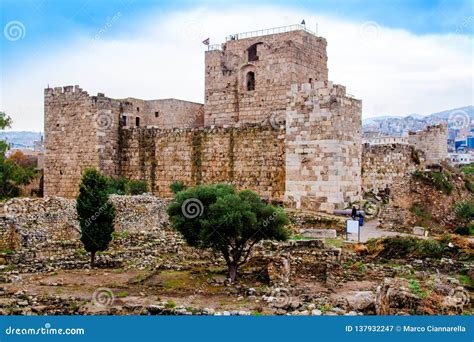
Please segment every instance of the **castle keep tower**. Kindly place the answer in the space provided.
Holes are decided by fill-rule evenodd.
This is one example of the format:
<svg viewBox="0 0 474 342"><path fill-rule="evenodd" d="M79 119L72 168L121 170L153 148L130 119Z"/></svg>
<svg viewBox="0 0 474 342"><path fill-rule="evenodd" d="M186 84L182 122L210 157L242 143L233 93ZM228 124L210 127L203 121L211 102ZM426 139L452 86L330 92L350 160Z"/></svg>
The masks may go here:
<svg viewBox="0 0 474 342"><path fill-rule="evenodd" d="M212 46L210 51L205 53L205 114L204 119L205 125L232 125L236 123L262 122L270 118L278 119L284 116L287 101L286 96L292 84L313 83L317 81L328 81L326 45L326 40L313 34L299 25L238 34L227 37L227 42L219 46Z"/></svg>
<svg viewBox="0 0 474 342"><path fill-rule="evenodd" d="M205 105L173 99L147 101L133 98L112 99L100 94L91 97L79 87L49 88L45 90L45 194L72 197L77 195L81 174L85 167L95 167L110 176L146 180L152 193L164 197L171 197L170 186L174 181L181 181L188 185L222 182L233 183L237 189L252 189L269 200L284 202L290 207L319 211L333 211L361 198L361 102L347 95L343 86L332 84L328 79L326 40L298 25L229 36L223 45L209 47L205 54Z"/></svg>

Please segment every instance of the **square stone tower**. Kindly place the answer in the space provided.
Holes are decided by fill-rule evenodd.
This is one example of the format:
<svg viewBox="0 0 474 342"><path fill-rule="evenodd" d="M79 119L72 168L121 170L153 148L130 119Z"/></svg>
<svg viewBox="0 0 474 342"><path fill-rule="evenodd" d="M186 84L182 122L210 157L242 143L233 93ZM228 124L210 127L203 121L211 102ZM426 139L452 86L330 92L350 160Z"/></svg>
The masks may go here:
<svg viewBox="0 0 474 342"><path fill-rule="evenodd" d="M204 122L205 126L214 125L233 125L238 122L245 123L258 123L267 120L277 120L285 117L287 94L292 84L314 83L318 81L328 81L328 75L326 45L326 39L317 36L300 25L295 25L286 27L238 34L227 37L226 42L220 46L213 46L205 55L205 107Z"/></svg>

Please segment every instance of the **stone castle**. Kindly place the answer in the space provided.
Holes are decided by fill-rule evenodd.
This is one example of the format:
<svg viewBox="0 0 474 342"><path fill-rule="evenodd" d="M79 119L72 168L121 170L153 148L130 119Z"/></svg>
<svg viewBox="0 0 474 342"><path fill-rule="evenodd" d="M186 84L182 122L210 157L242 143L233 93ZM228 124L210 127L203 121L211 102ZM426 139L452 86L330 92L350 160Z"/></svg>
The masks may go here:
<svg viewBox="0 0 474 342"><path fill-rule="evenodd" d="M110 176L145 180L153 193L163 197L171 196L170 185L173 181L182 181L188 185L221 182L233 183L238 189L252 189L270 200L283 202L290 207L319 211L331 211L336 208L342 208L361 198L363 191L386 187L403 172L415 167L410 158L412 151L405 146L396 146L380 154L376 150L381 148L362 143L361 120L361 101L347 94L344 86L334 84L328 80L326 40L299 25L233 35L219 46L210 46L205 55L205 105L173 99L149 100L109 98L100 93L92 97L78 86L70 86L45 89L45 161L44 194L68 197L76 196L82 172L86 167L96 167ZM442 146L432 143L442 141L447 133L445 127L439 126L428 131L409 135L410 144L421 150L423 163L436 163L447 156ZM389 163L381 178L375 167L385 161ZM366 149L370 157L363 158Z"/></svg>

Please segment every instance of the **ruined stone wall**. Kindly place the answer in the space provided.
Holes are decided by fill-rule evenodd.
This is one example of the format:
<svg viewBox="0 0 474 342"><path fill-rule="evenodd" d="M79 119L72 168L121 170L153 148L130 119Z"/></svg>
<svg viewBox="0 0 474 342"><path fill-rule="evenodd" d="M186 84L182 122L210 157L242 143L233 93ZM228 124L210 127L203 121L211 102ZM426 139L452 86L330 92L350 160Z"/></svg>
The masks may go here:
<svg viewBox="0 0 474 342"><path fill-rule="evenodd" d="M290 206L303 209L329 211L345 207L350 202L360 199L361 193L361 154L362 150L361 115L361 102L346 96L345 87L337 85L332 86L332 82L319 81L314 84L293 85L288 93L289 100L286 116L286 171L285 202Z"/></svg>
<svg viewBox="0 0 474 342"><path fill-rule="evenodd" d="M45 89L45 141L44 192L45 196L54 195L69 197L75 196L78 191L78 186L83 170L88 167L96 167L110 175L116 175L117 167L117 156L119 120L122 109L119 101L107 98L100 94L96 96L89 96L87 92L78 87L67 86L63 88Z"/></svg>
<svg viewBox="0 0 474 342"><path fill-rule="evenodd" d="M83 267L88 262L80 239L80 229L77 217L75 200L58 197L46 197L44 198L15 198L0 204L0 250L13 252L10 258L13 263L29 272L36 272L40 270L56 270L60 268ZM167 201L150 195L128 196L111 195L109 200L115 205L117 214L114 223L114 228L116 235L110 244L108 251L115 251L119 253L109 262L117 262L117 259L125 260L130 256L123 253L130 253L134 250L143 255L138 259L145 261L148 255L157 251L161 253L176 253L176 246L182 244L181 239L176 233L169 231L168 217L166 213ZM139 248L130 248L128 242L122 240L123 245L117 248L116 241L121 236L126 240L129 235Z"/></svg>
<svg viewBox="0 0 474 342"><path fill-rule="evenodd" d="M427 165L433 164L437 164L448 159L448 154L447 147L448 131L446 123L433 126L429 126L422 131L409 133L409 144L414 145L416 148L425 152Z"/></svg>
<svg viewBox="0 0 474 342"><path fill-rule="evenodd" d="M377 145L364 144L362 155L362 191L378 193L388 187L392 192L397 189L406 185L406 176L415 170L424 168L424 153L421 151L414 151L412 146L405 144L375 144Z"/></svg>
<svg viewBox="0 0 474 342"><path fill-rule="evenodd" d="M206 51L205 62L205 110L204 125L232 125L238 122L262 122L276 116L283 116L286 108L286 94L292 84L319 81L327 81L328 77L326 45L326 40L302 30L284 33L272 34L252 38L231 40L222 45L222 50ZM255 90L247 91L247 75L251 71L255 76ZM256 58L249 60L249 49L256 46Z"/></svg>
<svg viewBox="0 0 474 342"><path fill-rule="evenodd" d="M169 187L173 181L183 181L186 185L205 184L220 182L226 182L234 184L237 189L251 189L270 199L282 200L284 191L285 169L285 159L284 134L282 130L274 129L271 125L244 125L240 127L228 127L166 130L158 129L123 129L123 138L121 170L122 176L132 179L139 179L146 180L155 194L166 197L172 195Z"/></svg>

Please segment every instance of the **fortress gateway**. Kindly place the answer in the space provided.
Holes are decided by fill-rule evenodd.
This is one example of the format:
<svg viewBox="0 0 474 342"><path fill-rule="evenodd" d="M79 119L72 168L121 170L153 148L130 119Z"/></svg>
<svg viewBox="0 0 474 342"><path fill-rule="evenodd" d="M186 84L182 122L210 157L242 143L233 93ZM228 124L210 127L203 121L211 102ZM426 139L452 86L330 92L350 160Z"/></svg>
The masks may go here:
<svg viewBox="0 0 474 342"><path fill-rule="evenodd" d="M229 36L225 44L210 47L205 54L205 105L174 99L153 100L125 99L112 99L100 94L92 97L78 86L70 86L45 89L45 145L46 149L44 185L45 195L77 196L82 170L87 167L96 167L110 176L146 180L152 192L163 197L171 196L169 185L178 179L188 185L204 183L227 182L234 184L239 189L248 188L271 200L284 201L287 206L312 210L330 211L335 208L340 208L361 197L362 171L361 101L348 96L343 86L333 84L328 79L326 40L298 25Z"/></svg>

